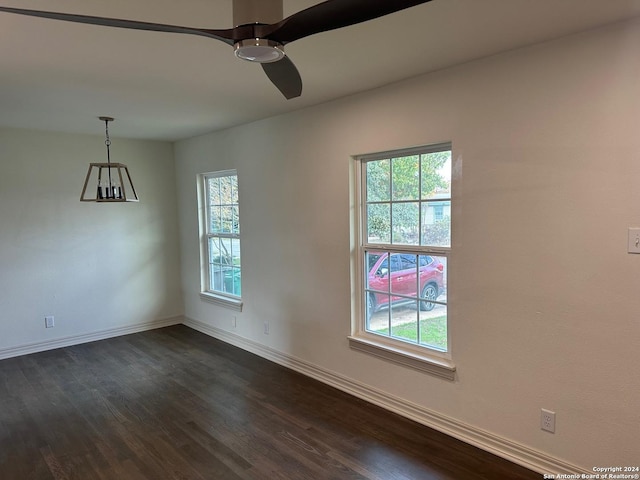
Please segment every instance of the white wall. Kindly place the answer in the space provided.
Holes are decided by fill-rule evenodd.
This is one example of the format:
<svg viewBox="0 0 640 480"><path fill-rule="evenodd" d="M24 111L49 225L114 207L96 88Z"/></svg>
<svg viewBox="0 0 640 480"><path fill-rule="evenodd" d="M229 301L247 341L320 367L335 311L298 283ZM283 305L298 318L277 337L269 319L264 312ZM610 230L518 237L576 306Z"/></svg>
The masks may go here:
<svg viewBox="0 0 640 480"><path fill-rule="evenodd" d="M638 465L640 413L640 256L626 254L626 230L640 224L640 24L632 22L500 55L335 102L178 143L176 151L185 316L244 337L447 416L587 470L597 466ZM453 250L449 276L451 345L458 378L452 383L350 350L346 337L350 330L350 157L354 155L452 140L455 160ZM196 173L237 167L239 177L245 306L234 331L231 326L232 311L199 300ZM557 431L553 436L539 429L540 407L557 411ZM270 322L270 336L262 333L264 320Z"/></svg>
<svg viewBox="0 0 640 480"><path fill-rule="evenodd" d="M47 345L60 339L76 338L101 332L128 329L182 314L183 309L179 281L179 257L173 151L171 143L112 139L112 160L127 164L141 199L140 203L112 204L80 203L79 198L89 163L106 161L105 137L46 133L26 130L0 129L0 354L29 345ZM56 327L49 329L44 327L44 315L55 315Z"/></svg>

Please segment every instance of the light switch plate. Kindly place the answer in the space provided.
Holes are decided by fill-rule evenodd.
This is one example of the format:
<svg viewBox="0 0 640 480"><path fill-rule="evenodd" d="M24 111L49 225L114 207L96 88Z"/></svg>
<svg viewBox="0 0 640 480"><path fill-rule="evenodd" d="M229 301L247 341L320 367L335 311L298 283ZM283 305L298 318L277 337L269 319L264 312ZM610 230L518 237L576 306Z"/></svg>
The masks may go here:
<svg viewBox="0 0 640 480"><path fill-rule="evenodd" d="M634 228L630 227L628 230L628 253L633 253L640 254L640 228Z"/></svg>

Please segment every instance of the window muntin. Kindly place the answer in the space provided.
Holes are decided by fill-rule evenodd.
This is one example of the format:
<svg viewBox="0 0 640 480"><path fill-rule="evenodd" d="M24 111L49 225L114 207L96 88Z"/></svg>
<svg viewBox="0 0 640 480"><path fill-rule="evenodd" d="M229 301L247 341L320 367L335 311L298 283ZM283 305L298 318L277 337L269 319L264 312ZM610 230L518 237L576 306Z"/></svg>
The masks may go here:
<svg viewBox="0 0 640 480"><path fill-rule="evenodd" d="M206 267L203 289L206 292L238 299L241 295L241 275L242 269L241 256L238 188L237 175L235 171L224 171L202 175L205 212L205 230L204 234Z"/></svg>
<svg viewBox="0 0 640 480"><path fill-rule="evenodd" d="M406 343L440 352L448 352L447 303L447 265L450 254L451 232L451 145L447 144L360 158L361 174L361 239L360 252L363 278L361 331L383 340L387 339L397 345Z"/></svg>

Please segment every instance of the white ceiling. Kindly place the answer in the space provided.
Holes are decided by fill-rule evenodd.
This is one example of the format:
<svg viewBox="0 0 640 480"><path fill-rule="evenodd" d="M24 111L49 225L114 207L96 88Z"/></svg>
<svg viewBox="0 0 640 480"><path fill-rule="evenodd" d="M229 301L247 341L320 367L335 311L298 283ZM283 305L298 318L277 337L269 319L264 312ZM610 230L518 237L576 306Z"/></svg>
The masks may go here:
<svg viewBox="0 0 640 480"><path fill-rule="evenodd" d="M229 45L203 37L102 27L0 13L0 126L81 133L102 134L103 126L96 117L104 114L117 118L110 130L114 136L174 141L287 112L377 87L417 75L640 15L640 0L437 0L369 22L304 38L286 46L303 79L302 97L287 101L267 79L260 66L236 59ZM205 28L230 28L232 24L231 0L117 0L88 2L83 0L0 0L0 5L112 17ZM319 2L315 0L284 0L285 16Z"/></svg>

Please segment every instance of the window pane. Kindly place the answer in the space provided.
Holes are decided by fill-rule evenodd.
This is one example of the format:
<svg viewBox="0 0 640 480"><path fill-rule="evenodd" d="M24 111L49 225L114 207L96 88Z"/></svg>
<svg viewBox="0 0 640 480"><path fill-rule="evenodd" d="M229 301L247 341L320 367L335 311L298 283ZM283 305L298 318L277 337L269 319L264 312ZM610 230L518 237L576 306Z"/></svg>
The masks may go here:
<svg viewBox="0 0 640 480"><path fill-rule="evenodd" d="M224 256L222 252L220 238L214 237L209 239L209 258L210 282L209 289L216 291L223 291L224 285Z"/></svg>
<svg viewBox="0 0 640 480"><path fill-rule="evenodd" d="M216 237L211 237L213 238L209 238L209 264L221 265L221 256L220 243L220 239Z"/></svg>
<svg viewBox="0 0 640 480"><path fill-rule="evenodd" d="M451 151L444 151L421 155L421 199L442 198L451 198Z"/></svg>
<svg viewBox="0 0 640 480"><path fill-rule="evenodd" d="M390 331L389 324L389 311L386 307L389 305L388 295L371 292L367 292L366 313L367 316L366 329L374 333L388 336Z"/></svg>
<svg viewBox="0 0 640 480"><path fill-rule="evenodd" d="M421 206L422 214L422 233L421 244L431 246L450 246L451 242L451 201L444 201L440 202L422 202Z"/></svg>
<svg viewBox="0 0 640 480"><path fill-rule="evenodd" d="M438 304L429 301L432 300L442 303L446 303L447 277L447 258L439 256L421 255L419 259L420 265L420 300L420 309L423 311L432 311Z"/></svg>
<svg viewBox="0 0 640 480"><path fill-rule="evenodd" d="M234 175L229 177L231 186L231 196L230 203L234 204L238 204L238 183L237 176Z"/></svg>
<svg viewBox="0 0 640 480"><path fill-rule="evenodd" d="M220 207L221 217L221 224L220 228L219 233L231 233L233 226L233 212L232 207L224 206Z"/></svg>
<svg viewBox="0 0 640 480"><path fill-rule="evenodd" d="M411 302L398 305L394 305L391 310L391 337L413 343L418 343L418 325L417 302Z"/></svg>
<svg viewBox="0 0 640 480"><path fill-rule="evenodd" d="M373 290L385 292L389 292L389 263L386 253L376 252L367 252L365 256L365 265L368 265L367 276L367 288Z"/></svg>
<svg viewBox="0 0 640 480"><path fill-rule="evenodd" d="M447 334L447 305L437 305L432 311L419 311L420 321L419 325L420 329L420 344L443 351L448 351Z"/></svg>
<svg viewBox="0 0 640 480"><path fill-rule="evenodd" d="M419 176L419 155L402 157L392 159L392 181L393 195L392 199L395 201L402 200L418 200L420 187Z"/></svg>
<svg viewBox="0 0 640 480"><path fill-rule="evenodd" d="M229 251L231 260L230 264L236 267L241 267L241 258L240 239L225 239L228 243L229 247Z"/></svg>
<svg viewBox="0 0 640 480"><path fill-rule="evenodd" d="M392 254L390 258L390 272L393 273L399 273L402 269L402 264L401 259L399 254Z"/></svg>
<svg viewBox="0 0 640 480"><path fill-rule="evenodd" d="M228 265L228 266L232 265L233 260L232 259L232 244L231 239L225 238L220 238L220 248L219 252L220 254L219 263L223 265Z"/></svg>
<svg viewBox="0 0 640 480"><path fill-rule="evenodd" d="M210 206L209 211L210 218L209 219L209 233L220 233L222 229L221 214L221 208L217 206Z"/></svg>
<svg viewBox="0 0 640 480"><path fill-rule="evenodd" d="M379 160L377 161L371 161L366 164L366 184L367 202L390 201L390 160Z"/></svg>
<svg viewBox="0 0 640 480"><path fill-rule="evenodd" d="M228 176L224 176L219 178L220 187L218 203L222 205L229 205L233 203L233 191L234 183L232 177Z"/></svg>
<svg viewBox="0 0 640 480"><path fill-rule="evenodd" d="M239 217L239 206L230 207L232 208L232 233L235 234L239 234L240 232Z"/></svg>
<svg viewBox="0 0 640 480"><path fill-rule="evenodd" d="M218 177L207 178L208 192L208 199L210 205L218 205L221 203L220 198L220 183Z"/></svg>
<svg viewBox="0 0 640 480"><path fill-rule="evenodd" d="M241 296L241 272L240 268L233 267L227 269L224 273L224 291L237 296Z"/></svg>
<svg viewBox="0 0 640 480"><path fill-rule="evenodd" d="M392 206L392 244L399 244L418 245L420 240L419 233L419 205L416 201L409 203L394 203Z"/></svg>
<svg viewBox="0 0 640 480"><path fill-rule="evenodd" d="M419 271L418 266L418 256L414 254L400 254L402 261L402 270L399 278L397 281L397 286L395 291L404 295L414 297L418 297L419 293L418 274Z"/></svg>
<svg viewBox="0 0 640 480"><path fill-rule="evenodd" d="M391 263L390 274L391 293L396 295L391 300L395 302L401 300L398 295L417 297L417 269L415 265L412 267L403 262L403 255L399 254L392 254L390 258Z"/></svg>
<svg viewBox="0 0 640 480"><path fill-rule="evenodd" d="M398 254L392 254L390 258L390 268L389 277L390 283L391 293L396 295L404 293L404 288L406 285L405 279L403 277L402 265L400 255ZM398 300L398 296L392 296L392 302Z"/></svg>
<svg viewBox="0 0 640 480"><path fill-rule="evenodd" d="M368 206L367 211L367 237L369 243L390 243L391 239L391 227L390 204L373 204Z"/></svg>
<svg viewBox="0 0 640 480"><path fill-rule="evenodd" d="M210 264L210 290L222 292L224 291L224 274L223 267L217 264Z"/></svg>

